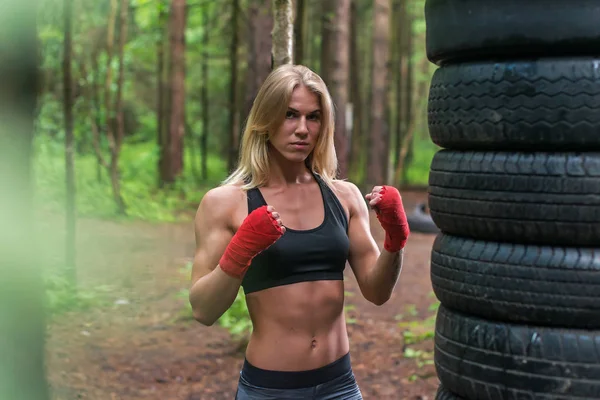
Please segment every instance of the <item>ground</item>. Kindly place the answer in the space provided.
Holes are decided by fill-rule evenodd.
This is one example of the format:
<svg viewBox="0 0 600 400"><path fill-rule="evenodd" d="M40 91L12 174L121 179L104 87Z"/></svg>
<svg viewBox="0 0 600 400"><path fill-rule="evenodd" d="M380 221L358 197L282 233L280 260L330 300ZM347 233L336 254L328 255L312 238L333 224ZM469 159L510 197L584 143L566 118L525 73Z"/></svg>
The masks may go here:
<svg viewBox="0 0 600 400"><path fill-rule="evenodd" d="M106 291L104 297L111 300L84 311L67 313L53 318L48 322L47 345L47 369L54 400L88 399L99 400L144 399L173 399L190 400L233 399L243 355L226 330L218 326L205 327L185 317L186 299L177 293L188 287L188 275L181 271L193 254L194 240L191 222L172 224L127 223L82 219L77 224L78 276L80 285ZM409 330L414 334L431 333L431 326L421 322L435 314L429 271L430 252L435 235L412 232L406 249L405 262L398 286L389 302L378 308L362 298L349 268L346 273L347 296L349 329L353 367L365 399L379 399L434 400L438 382L433 365L422 362L431 359L432 342L430 338L408 347L402 332ZM62 231L54 225L46 225L41 232L45 238L44 256L50 259L61 258ZM416 201L425 200L426 193L403 193L406 210L411 210ZM372 231L380 246L384 235L372 214Z"/></svg>

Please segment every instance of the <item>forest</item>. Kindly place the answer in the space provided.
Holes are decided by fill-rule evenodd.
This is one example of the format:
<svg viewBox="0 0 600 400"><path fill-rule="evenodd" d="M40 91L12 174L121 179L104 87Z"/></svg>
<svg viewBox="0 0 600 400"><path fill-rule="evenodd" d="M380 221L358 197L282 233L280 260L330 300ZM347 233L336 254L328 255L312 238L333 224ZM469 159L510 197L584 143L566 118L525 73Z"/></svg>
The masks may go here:
<svg viewBox="0 0 600 400"><path fill-rule="evenodd" d="M258 89L272 69L286 63L305 64L323 77L335 105L335 140L339 178L351 180L365 194L381 183L398 187L411 226L398 283L387 303L367 302L350 267L343 272L343 314L348 335L354 376L365 399L444 400L539 398L600 399L600 321L600 132L599 5L589 0L549 1L500 0L1 0L0 5L0 278L0 399L52 400L233 399L252 326L243 290L212 327L197 323L190 309L190 277L196 248L194 219L200 201L236 167L241 134ZM369 229L381 249L386 234L372 209Z"/></svg>
<svg viewBox="0 0 600 400"><path fill-rule="evenodd" d="M31 138L31 216L34 227L23 233L35 238L43 295L43 313L47 322L45 353L49 399L230 399L250 325L242 294L214 328L201 327L191 318L187 295L193 245L193 218L201 198L209 189L218 185L236 165L241 132L259 86L274 66L284 63L304 64L324 77L336 106L336 149L339 161L339 176L357 184L364 191L376 184L392 184L405 193L407 211L425 200L431 161L438 148L429 138L427 126L427 95L435 66L426 59L424 0L40 0L31 19L37 30L29 45L39 57L37 95ZM364 387L365 398L385 398L402 386L407 398L431 398L438 385L432 365L433 315L438 307L426 272L433 235L415 233L403 287L413 286L388 305L377 309L361 299L354 281L348 281L346 311L357 360L355 367ZM381 244L384 234L373 225L376 238Z"/></svg>

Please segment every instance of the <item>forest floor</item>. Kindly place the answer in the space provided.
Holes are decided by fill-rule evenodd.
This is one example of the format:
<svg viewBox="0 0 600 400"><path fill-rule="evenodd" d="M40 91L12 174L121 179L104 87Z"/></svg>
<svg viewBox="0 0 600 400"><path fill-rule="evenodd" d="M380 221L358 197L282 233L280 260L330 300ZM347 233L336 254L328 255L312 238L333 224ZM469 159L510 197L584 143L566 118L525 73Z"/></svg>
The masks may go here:
<svg viewBox="0 0 600 400"><path fill-rule="evenodd" d="M103 293L102 302L87 311L63 313L48 321L47 344L47 369L54 400L90 399L95 400L112 400L131 399L190 400L233 399L244 354L223 327L204 327L187 317L186 308L189 273L184 268L194 254L193 213L188 223L158 224L80 219L77 226L78 278L81 285ZM436 300L432 292L429 273L429 261L434 235L412 233L406 249L404 266L399 283L390 301L379 308L363 299L350 269L346 269L346 290L351 293L347 298L350 337L353 368L365 399L434 400L438 382L432 360L432 326ZM63 242L62 219L57 218L40 232L45 240L44 257L62 257ZM406 210L411 210L416 201L426 200L426 193L403 192ZM381 246L383 233L374 215L371 215L372 232ZM404 336L424 339L419 343L409 344Z"/></svg>

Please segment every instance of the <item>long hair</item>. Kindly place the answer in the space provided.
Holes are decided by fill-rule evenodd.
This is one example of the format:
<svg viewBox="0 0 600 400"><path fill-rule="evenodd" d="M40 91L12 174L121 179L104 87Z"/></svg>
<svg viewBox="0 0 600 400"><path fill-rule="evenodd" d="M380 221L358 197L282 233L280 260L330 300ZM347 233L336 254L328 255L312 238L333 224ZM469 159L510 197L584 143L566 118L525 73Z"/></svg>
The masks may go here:
<svg viewBox="0 0 600 400"><path fill-rule="evenodd" d="M335 122L333 104L330 94L324 82L320 76L305 66L298 65L284 64L271 72L262 85L254 101L246 123L242 138L239 158L237 168L223 181L222 185L243 183L242 188L246 190L264 185L268 181L270 168L268 144L268 138L275 133L284 120L287 109L293 91L298 85L303 85L319 97L321 112L321 130L314 149L306 160L306 165L312 172L317 174L330 186L336 178L337 170L337 158L334 145L334 134Z"/></svg>

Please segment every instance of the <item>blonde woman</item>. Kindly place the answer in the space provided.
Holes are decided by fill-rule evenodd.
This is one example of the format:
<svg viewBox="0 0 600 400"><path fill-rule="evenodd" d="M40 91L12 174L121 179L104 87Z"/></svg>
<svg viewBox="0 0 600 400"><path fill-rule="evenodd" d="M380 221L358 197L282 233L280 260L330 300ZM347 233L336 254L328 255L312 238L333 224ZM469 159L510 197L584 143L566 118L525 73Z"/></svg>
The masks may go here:
<svg viewBox="0 0 600 400"><path fill-rule="evenodd" d="M344 303L343 273L348 260L364 298L377 305L383 304L389 299L401 272L403 251L409 232L400 194L394 187L377 186L365 197L386 232L384 249L380 252L370 232L368 206L355 184L336 179L337 162L334 147L334 114L332 101L325 84L317 74L304 66L284 65L271 73L262 86L253 104L243 136L238 168L220 186L209 191L200 203L195 222L197 248L194 261L190 299L195 318L209 327L231 306L241 285L245 294L253 329L240 375L236 399L362 399L350 362L349 343L343 309Z"/></svg>

